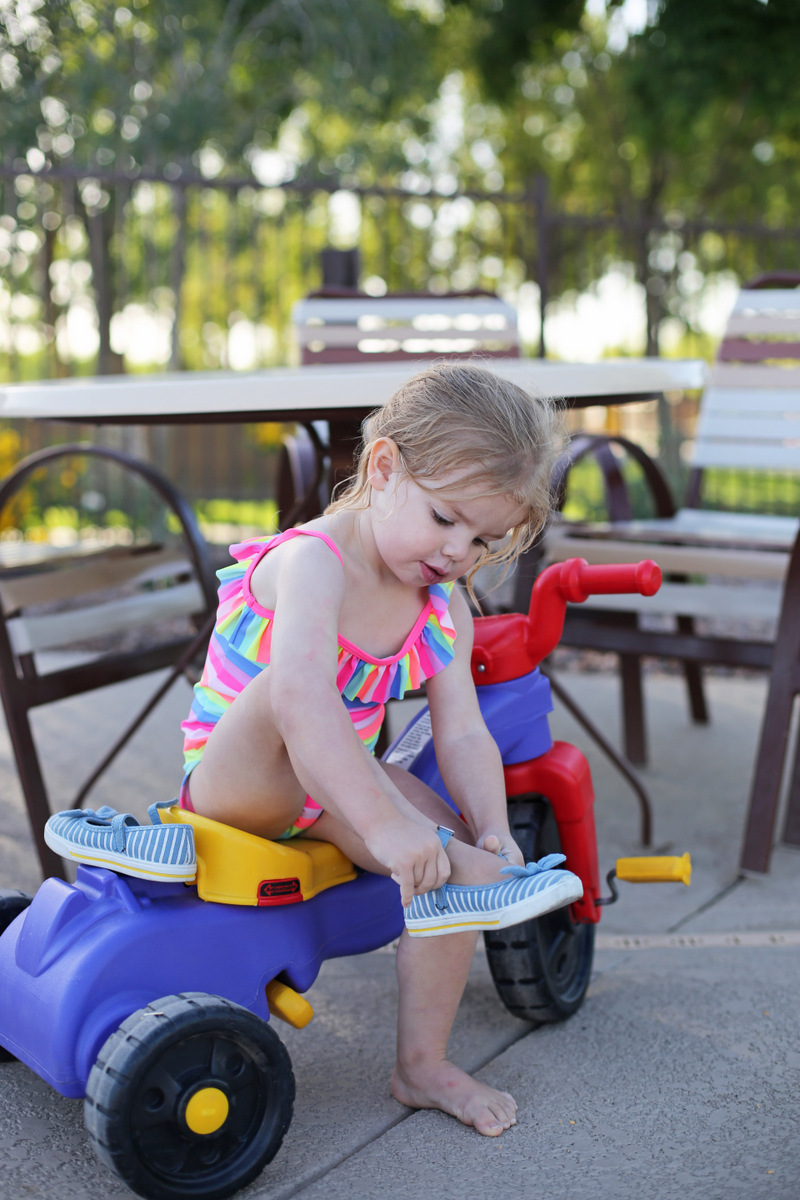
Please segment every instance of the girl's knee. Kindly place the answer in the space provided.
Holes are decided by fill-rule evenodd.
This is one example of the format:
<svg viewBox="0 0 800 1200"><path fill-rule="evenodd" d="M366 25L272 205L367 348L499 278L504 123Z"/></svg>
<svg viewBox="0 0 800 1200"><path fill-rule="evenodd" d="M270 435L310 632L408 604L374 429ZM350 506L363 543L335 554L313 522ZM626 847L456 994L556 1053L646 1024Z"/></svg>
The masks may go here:
<svg viewBox="0 0 800 1200"><path fill-rule="evenodd" d="M475 840L471 831L462 818L428 785L404 769L392 764L381 763L381 765L407 800L422 813L440 825L453 830L454 837L459 841L473 846Z"/></svg>

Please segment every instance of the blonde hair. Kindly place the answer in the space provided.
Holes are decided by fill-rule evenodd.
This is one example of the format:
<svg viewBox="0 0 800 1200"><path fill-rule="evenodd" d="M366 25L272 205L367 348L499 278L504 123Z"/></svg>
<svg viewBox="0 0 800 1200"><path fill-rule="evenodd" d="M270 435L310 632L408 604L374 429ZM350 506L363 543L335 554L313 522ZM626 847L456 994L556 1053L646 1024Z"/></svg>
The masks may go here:
<svg viewBox="0 0 800 1200"><path fill-rule="evenodd" d="M511 532L505 544L493 551L486 551L467 575L469 593L476 570L490 563L509 565L531 545L543 527L550 510L550 475L562 442L561 418L554 402L531 394L483 367L469 362L443 362L434 364L414 376L364 422L355 474L343 483L326 513L369 506L368 460L373 447L379 438L390 438L398 446L404 471L418 486L429 487L432 480L459 472L458 488L477 487L484 489L480 494L509 496L525 509L525 518Z"/></svg>

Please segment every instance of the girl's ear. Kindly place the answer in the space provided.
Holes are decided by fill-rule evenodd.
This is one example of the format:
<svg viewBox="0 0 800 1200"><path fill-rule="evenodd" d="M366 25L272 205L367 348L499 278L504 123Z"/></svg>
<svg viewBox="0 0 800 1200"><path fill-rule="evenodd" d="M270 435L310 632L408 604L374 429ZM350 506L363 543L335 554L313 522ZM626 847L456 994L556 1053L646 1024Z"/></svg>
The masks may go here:
<svg viewBox="0 0 800 1200"><path fill-rule="evenodd" d="M390 438L384 437L377 439L370 453L368 461L367 474L371 487L379 491L385 490L392 475L401 469L400 453L397 444Z"/></svg>

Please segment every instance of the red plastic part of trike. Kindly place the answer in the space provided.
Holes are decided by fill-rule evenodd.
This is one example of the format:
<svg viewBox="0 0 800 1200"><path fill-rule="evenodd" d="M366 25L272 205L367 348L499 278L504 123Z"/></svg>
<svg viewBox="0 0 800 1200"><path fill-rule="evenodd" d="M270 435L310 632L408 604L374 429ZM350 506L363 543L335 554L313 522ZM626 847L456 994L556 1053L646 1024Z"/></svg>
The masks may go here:
<svg viewBox="0 0 800 1200"><path fill-rule="evenodd" d="M478 687L507 682L534 670L559 642L568 602L581 603L593 594L636 593L653 596L660 586L662 575L659 567L651 559L631 564L589 566L585 560L576 558L548 567L536 580L527 614L513 613L476 619L472 666L473 677ZM558 828L561 845L570 867L584 882L584 897L572 907L573 918L579 922L596 923L600 918L600 880L593 806L594 796L589 766L583 754L571 744L556 742L548 752L533 760L504 766L507 796L537 793L549 798Z"/></svg>
<svg viewBox="0 0 800 1200"><path fill-rule="evenodd" d="M472 664L473 679L478 686L503 682L518 678L536 668L556 647L562 634L567 602L581 603L593 594L637 593L648 596L656 593L661 584L662 570L650 559L638 563L590 566L584 559L575 558L549 567L538 577L533 589L528 614L512 613L476 619Z"/></svg>

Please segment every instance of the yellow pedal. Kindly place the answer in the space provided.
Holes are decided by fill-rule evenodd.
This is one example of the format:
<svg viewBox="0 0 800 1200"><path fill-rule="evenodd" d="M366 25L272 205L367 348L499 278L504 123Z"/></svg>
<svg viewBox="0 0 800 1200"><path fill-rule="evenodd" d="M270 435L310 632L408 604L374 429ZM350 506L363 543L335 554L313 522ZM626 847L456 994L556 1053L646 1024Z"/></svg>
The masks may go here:
<svg viewBox="0 0 800 1200"><path fill-rule="evenodd" d="M304 997L287 985L277 980L273 980L266 986L266 994L270 1014L281 1019L293 1027L299 1029L303 1028L310 1022L314 1015L312 1006Z"/></svg>
<svg viewBox="0 0 800 1200"><path fill-rule="evenodd" d="M618 879L636 883L673 882L681 882L688 886L691 879L691 860L688 852L680 856L660 856L625 858L618 859L616 863L616 875Z"/></svg>
<svg viewBox="0 0 800 1200"><path fill-rule="evenodd" d="M161 822L190 824L193 830L197 863L197 891L201 899L220 903L259 906L283 905L308 900L323 890L356 877L356 871L351 861L336 847L329 843L304 837L298 837L283 841L269 841L175 806L160 810Z"/></svg>

